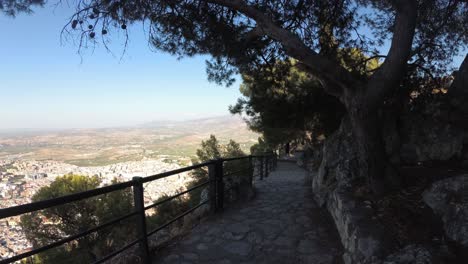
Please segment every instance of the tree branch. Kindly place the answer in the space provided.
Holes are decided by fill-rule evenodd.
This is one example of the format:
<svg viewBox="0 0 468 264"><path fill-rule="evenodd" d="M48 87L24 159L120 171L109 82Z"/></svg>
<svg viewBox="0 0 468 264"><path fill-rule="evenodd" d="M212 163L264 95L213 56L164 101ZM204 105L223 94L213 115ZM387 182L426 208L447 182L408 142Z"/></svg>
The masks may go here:
<svg viewBox="0 0 468 264"><path fill-rule="evenodd" d="M257 26L254 27L254 28L245 34L244 39L246 42L250 42L250 41L259 37L261 37L265 35L262 29Z"/></svg>
<svg viewBox="0 0 468 264"><path fill-rule="evenodd" d="M259 10L247 4L242 0L200 0L210 3L226 7L235 10L256 21L258 27L268 36L282 44L288 55L300 61L308 67L312 72L325 80L325 81L333 83L332 87L339 87L340 91L326 91L331 94L340 97L345 89L350 89L355 81L354 77L344 68L337 63L330 60L325 57L318 54L307 46L297 35L275 24L269 17Z"/></svg>
<svg viewBox="0 0 468 264"><path fill-rule="evenodd" d="M417 5L415 0L394 0L394 5L396 8L396 14L392 40L390 49L384 62L380 68L372 76L367 86L366 93L366 97L370 105L375 106L379 104L384 98L387 93L393 88L397 87L405 71L406 64L410 55L413 40L415 32L417 12Z"/></svg>

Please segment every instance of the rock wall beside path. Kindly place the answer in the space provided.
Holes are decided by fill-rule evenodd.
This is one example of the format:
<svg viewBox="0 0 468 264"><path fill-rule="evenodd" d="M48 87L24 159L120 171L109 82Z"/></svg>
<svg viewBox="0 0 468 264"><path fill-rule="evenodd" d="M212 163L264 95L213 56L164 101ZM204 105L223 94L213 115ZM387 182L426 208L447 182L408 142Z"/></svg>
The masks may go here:
<svg viewBox="0 0 468 264"><path fill-rule="evenodd" d="M423 193L423 201L433 210L435 214L439 216L443 223L444 230L447 237L456 243L461 247L468 249L468 175L465 174L441 180L432 184L432 186Z"/></svg>
<svg viewBox="0 0 468 264"><path fill-rule="evenodd" d="M344 249L343 260L346 264L361 263L359 264L377 263L386 255L390 253L391 244L383 229L376 220L373 220L370 206L354 198L353 193L353 182L358 181L358 167L357 155L352 145L353 137L349 128L350 124L344 121L339 130L327 139L319 156L323 158L317 171L316 167L317 163L312 160L305 160L304 165L311 175L312 181L312 188L315 198L319 205L327 209L331 216L337 229Z"/></svg>
<svg viewBox="0 0 468 264"><path fill-rule="evenodd" d="M375 213L371 207L372 202L366 200L357 186L361 186L363 179L359 179L357 154L353 146L353 138L349 124L344 121L339 130L330 136L323 144L320 155L315 155L323 158L317 170L317 161L306 160L302 163L312 176L312 189L315 198L319 205L327 209L331 215L341 240L344 249L343 260L346 264L365 264L370 263L374 264L446 263L448 262L438 262L437 257L439 249L433 249L424 245L412 244L399 248L395 239L375 217ZM468 196L467 182L463 181L459 178L437 183L429 190L424 193L424 200L434 211L435 215L440 215L445 225L448 237L455 241L460 241L464 247L468 237L468 212L467 206ZM450 195L442 194L442 190L449 191ZM466 201L462 205L461 201ZM430 259L429 263L425 259Z"/></svg>

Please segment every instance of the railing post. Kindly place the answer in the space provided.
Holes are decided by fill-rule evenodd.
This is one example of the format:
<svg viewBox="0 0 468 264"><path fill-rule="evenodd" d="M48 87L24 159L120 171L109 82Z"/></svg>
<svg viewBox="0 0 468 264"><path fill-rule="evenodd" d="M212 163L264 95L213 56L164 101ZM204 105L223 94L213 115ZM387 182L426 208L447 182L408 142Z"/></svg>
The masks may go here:
<svg viewBox="0 0 468 264"><path fill-rule="evenodd" d="M253 159L252 155L249 155L249 164L250 168L249 173L249 179L250 187L254 186L253 185L253 181L254 169Z"/></svg>
<svg viewBox="0 0 468 264"><path fill-rule="evenodd" d="M272 160L273 162L272 157L273 156L269 155L269 162L270 170L269 170L271 174L271 171L273 171L273 167L272 164L273 166Z"/></svg>
<svg viewBox="0 0 468 264"><path fill-rule="evenodd" d="M223 168L223 164L224 160L222 159L217 159L215 165L216 189L217 201L216 205L217 211L221 211L223 210L224 202L224 193Z"/></svg>
<svg viewBox="0 0 468 264"><path fill-rule="evenodd" d="M265 158L265 177L268 177L269 175L269 157L267 156L263 157Z"/></svg>
<svg viewBox="0 0 468 264"><path fill-rule="evenodd" d="M142 177L133 177L133 181L134 183L133 187L134 203L135 209L138 213L137 218L137 233L139 241L141 258L142 258L142 263L148 264L150 263L148 242L147 238L146 219L144 207L144 188L142 182Z"/></svg>
<svg viewBox="0 0 468 264"><path fill-rule="evenodd" d="M208 166L208 174L210 183L209 186L209 195L210 211L214 214L217 210L217 198L216 190L217 186L216 167L216 160L211 160L211 162Z"/></svg>
<svg viewBox="0 0 468 264"><path fill-rule="evenodd" d="M260 156L260 180L263 180L264 172L264 156Z"/></svg>
<svg viewBox="0 0 468 264"><path fill-rule="evenodd" d="M270 163L269 161L270 167L270 172L274 170L273 162L274 160L273 155L270 155L269 158Z"/></svg>
<svg viewBox="0 0 468 264"><path fill-rule="evenodd" d="M271 154L269 157L270 171L270 172L273 171L273 158Z"/></svg>

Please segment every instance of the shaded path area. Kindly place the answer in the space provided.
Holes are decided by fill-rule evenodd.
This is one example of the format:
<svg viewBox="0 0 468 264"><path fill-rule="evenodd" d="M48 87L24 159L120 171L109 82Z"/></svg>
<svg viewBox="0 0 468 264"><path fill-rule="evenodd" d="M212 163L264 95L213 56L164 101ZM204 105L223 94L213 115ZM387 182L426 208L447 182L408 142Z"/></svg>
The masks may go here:
<svg viewBox="0 0 468 264"><path fill-rule="evenodd" d="M329 216L325 214L323 209L319 208L312 197L310 181L308 181L306 171L289 162L279 162L277 170L264 180L256 182L256 197L251 201L226 208L224 213L210 217L192 230L188 235L159 252L153 263L275 263L309 263L313 264L332 263L341 263L342 250L337 233Z"/></svg>

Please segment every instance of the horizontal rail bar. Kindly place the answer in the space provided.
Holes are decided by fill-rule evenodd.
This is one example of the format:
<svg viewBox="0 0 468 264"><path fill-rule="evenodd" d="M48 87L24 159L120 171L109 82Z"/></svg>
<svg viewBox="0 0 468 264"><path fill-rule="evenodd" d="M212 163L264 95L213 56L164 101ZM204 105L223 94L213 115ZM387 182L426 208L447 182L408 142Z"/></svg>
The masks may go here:
<svg viewBox="0 0 468 264"><path fill-rule="evenodd" d="M197 164L191 166L178 169L161 173L155 175L144 177L142 179L142 183L144 183L160 179L164 178L177 174L195 169L201 168L202 167L207 166L213 163L213 161L209 161L205 162Z"/></svg>
<svg viewBox="0 0 468 264"><path fill-rule="evenodd" d="M169 221L161 226L148 233L147 236L150 236L157 232L161 230L178 220L185 216L194 211L203 205L209 202L209 200L207 200L192 208L177 216L173 219Z"/></svg>
<svg viewBox="0 0 468 264"><path fill-rule="evenodd" d="M222 175L225 176L225 177L233 175L239 173L249 171L253 168L250 167L246 169L239 170Z"/></svg>
<svg viewBox="0 0 468 264"><path fill-rule="evenodd" d="M95 262L93 262L93 264L97 264L102 263L107 260L126 250L132 246L133 246L139 242L140 240L141 239L137 239L132 242L111 253L98 260Z"/></svg>
<svg viewBox="0 0 468 264"><path fill-rule="evenodd" d="M162 200L152 204L145 207L144 206L144 210L147 210L154 207L158 206L162 204L178 197L189 192L202 187L210 183L210 181L208 181L201 184L195 186L182 192L175 195Z"/></svg>
<svg viewBox="0 0 468 264"><path fill-rule="evenodd" d="M227 158L221 159L224 161L233 161L238 160L247 159L251 156L240 156L242 157L237 157Z"/></svg>
<svg viewBox="0 0 468 264"><path fill-rule="evenodd" d="M105 223L97 226L88 230L62 239L36 249L17 255L7 259L1 260L0 263L1 264L14 262L25 258L42 252L51 249L55 248L64 244L85 236L92 233L96 232L104 228L112 225L123 220L131 217L138 214L137 212L133 212L125 215Z"/></svg>
<svg viewBox="0 0 468 264"><path fill-rule="evenodd" d="M275 156L271 154L267 154L265 155L252 155L253 158L266 158L270 157L271 158Z"/></svg>
<svg viewBox="0 0 468 264"><path fill-rule="evenodd" d="M55 198L22 205L15 206L3 209L0 209L0 219L19 215L45 209L52 207L61 205L85 199L95 196L101 195L115 191L121 190L132 186L135 183L132 181L128 181L126 182L120 183L107 186L87 191L76 193Z"/></svg>

